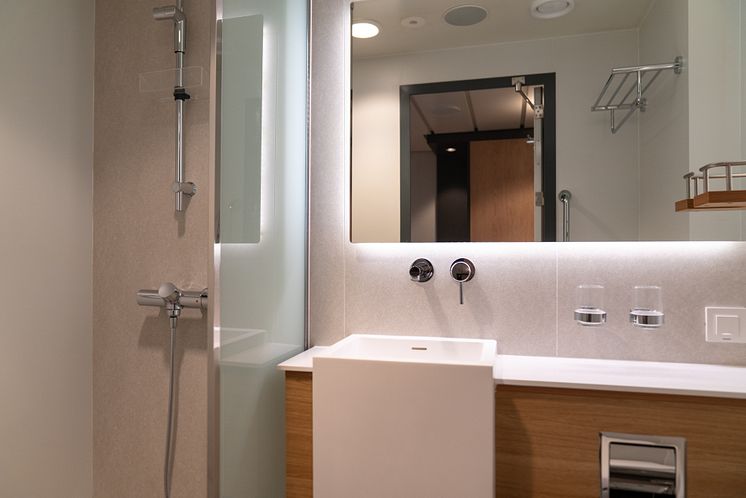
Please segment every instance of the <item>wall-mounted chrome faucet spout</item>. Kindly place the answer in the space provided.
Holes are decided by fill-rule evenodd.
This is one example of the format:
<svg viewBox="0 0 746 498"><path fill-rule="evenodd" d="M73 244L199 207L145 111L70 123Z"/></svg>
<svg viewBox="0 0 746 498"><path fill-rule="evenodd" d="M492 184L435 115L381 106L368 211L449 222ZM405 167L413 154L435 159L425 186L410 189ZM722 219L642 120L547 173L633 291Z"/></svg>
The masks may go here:
<svg viewBox="0 0 746 498"><path fill-rule="evenodd" d="M153 8L153 16L155 20L172 20L174 25L174 51L176 55L176 72L173 96L176 104L176 121L175 160L175 180L171 187L175 195L175 209L178 213L184 210L184 196L190 197L197 193L196 186L191 182L185 182L184 177L184 133L183 122L185 101L191 98L184 87L184 61L186 41L186 17L182 8L182 1L180 0L174 5Z"/></svg>

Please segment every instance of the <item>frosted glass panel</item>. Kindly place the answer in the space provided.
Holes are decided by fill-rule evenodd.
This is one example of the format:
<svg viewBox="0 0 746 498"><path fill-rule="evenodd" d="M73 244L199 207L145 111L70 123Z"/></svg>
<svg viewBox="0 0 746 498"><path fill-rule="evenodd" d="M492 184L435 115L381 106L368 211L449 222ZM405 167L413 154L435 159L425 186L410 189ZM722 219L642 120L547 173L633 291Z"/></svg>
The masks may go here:
<svg viewBox="0 0 746 498"><path fill-rule="evenodd" d="M221 182L220 230L222 242L260 242L261 183L262 91L263 15L253 15L222 20L221 103L221 142L220 146Z"/></svg>
<svg viewBox="0 0 746 498"><path fill-rule="evenodd" d="M307 184L306 166L307 50L307 2L270 0L226 0L223 4L221 71L220 188L220 421L220 497L225 498L272 498L285 496L283 376L275 366L304 348L305 323Z"/></svg>

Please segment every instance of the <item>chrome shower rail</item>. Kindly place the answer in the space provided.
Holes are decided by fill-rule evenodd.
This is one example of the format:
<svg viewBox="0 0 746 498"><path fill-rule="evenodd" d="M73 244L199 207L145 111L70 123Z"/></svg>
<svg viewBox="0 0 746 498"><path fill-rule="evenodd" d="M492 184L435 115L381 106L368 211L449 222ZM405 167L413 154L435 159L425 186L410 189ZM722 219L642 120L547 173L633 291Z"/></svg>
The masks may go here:
<svg viewBox="0 0 746 498"><path fill-rule="evenodd" d="M683 57L679 56L671 63L667 63L616 68L612 69L610 75L597 99L591 108L591 111L610 111L612 133L616 133L637 109L645 110L647 103L643 96L650 86L664 70L673 70L675 74L680 74L683 67ZM617 97L623 89L631 75L634 75L634 80L622 98L617 100ZM613 82L621 80L604 105L600 104L611 87ZM628 111L617 124L615 113L618 109ZM643 84L643 73L653 73L647 82Z"/></svg>
<svg viewBox="0 0 746 498"><path fill-rule="evenodd" d="M175 210L180 213L185 208L184 196L191 197L196 193L196 186L191 182L184 182L184 111L185 101L191 98L184 86L184 67L186 24L186 17L182 8L182 0L177 0L177 5L153 8L153 16L155 20L172 20L174 25L174 52L176 56L176 74L173 95L176 105L175 142L175 180L171 187L175 195Z"/></svg>

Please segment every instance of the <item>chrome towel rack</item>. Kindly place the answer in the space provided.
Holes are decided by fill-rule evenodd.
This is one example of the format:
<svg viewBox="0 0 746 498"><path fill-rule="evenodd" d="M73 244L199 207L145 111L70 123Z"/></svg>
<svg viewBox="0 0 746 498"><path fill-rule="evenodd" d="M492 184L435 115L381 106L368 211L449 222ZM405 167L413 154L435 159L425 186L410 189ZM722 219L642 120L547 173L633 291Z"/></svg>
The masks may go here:
<svg viewBox="0 0 746 498"><path fill-rule="evenodd" d="M611 132L616 133L636 110L644 111L647 104L644 94L661 73L666 70L673 70L675 74L681 74L683 66L683 57L679 56L669 63L614 68L595 102L591 108L592 111L609 111L611 120ZM619 109L628 111L617 124L615 112ZM613 83L618 81L605 104L601 104ZM634 81L627 87L627 91L623 93L622 97L618 98L627 84L631 75ZM650 77L643 84L643 73L651 73Z"/></svg>

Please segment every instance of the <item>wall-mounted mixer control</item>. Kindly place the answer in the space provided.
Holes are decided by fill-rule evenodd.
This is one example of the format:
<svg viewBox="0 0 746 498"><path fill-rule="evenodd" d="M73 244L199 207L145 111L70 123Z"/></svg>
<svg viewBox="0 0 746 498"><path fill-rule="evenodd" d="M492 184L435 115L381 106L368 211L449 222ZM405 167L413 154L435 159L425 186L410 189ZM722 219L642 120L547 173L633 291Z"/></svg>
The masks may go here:
<svg viewBox="0 0 746 498"><path fill-rule="evenodd" d="M465 258L459 258L452 263L450 270L451 277L459 284L459 300L462 306L464 302L463 293L463 284L471 280L475 274L475 266L471 261Z"/></svg>
<svg viewBox="0 0 746 498"><path fill-rule="evenodd" d="M199 290L182 290L178 288L171 282L162 283L158 290L150 289L142 289L137 292L137 305L159 307L165 308L174 328L183 308L190 308L199 309L203 311L207 310L208 297L208 293L207 289Z"/></svg>
<svg viewBox="0 0 746 498"><path fill-rule="evenodd" d="M434 271L433 267L430 261L423 258L419 258L412 263L409 269L409 276L412 281L422 283L429 281L433 277Z"/></svg>

